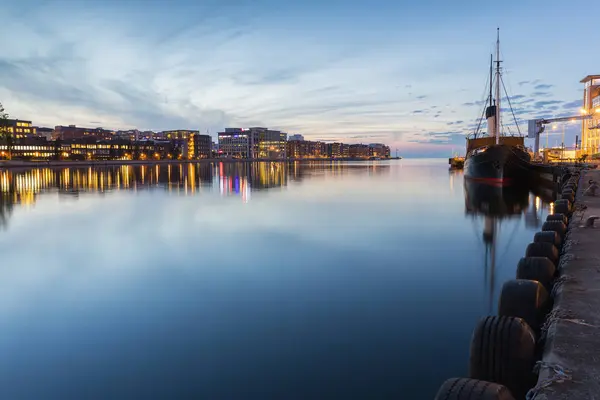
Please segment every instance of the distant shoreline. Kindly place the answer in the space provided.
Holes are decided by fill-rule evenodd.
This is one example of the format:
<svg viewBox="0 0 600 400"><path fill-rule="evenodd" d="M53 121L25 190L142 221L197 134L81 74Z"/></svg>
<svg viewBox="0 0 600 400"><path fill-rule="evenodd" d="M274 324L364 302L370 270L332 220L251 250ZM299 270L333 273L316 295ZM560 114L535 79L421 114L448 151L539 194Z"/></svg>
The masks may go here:
<svg viewBox="0 0 600 400"><path fill-rule="evenodd" d="M105 160L83 161L21 161L17 160L5 161L0 161L0 170L6 169L25 168L52 168L73 167L106 166L133 165L144 165L181 164L216 163L220 162L229 163L242 163L265 162L319 162L342 161L356 161L360 162L377 161L397 160L402 158L392 158L377 160L344 158L306 159L291 159L291 158L279 160L269 159L237 159L217 158L193 160Z"/></svg>

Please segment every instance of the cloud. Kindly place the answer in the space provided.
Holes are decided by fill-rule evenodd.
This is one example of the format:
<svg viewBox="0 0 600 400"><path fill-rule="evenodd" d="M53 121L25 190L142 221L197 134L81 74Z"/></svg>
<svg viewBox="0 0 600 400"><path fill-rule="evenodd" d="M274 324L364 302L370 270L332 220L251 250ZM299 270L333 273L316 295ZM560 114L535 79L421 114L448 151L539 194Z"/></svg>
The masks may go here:
<svg viewBox="0 0 600 400"><path fill-rule="evenodd" d="M457 120L459 121L448 122L447 125L456 125L464 123L464 121L462 120Z"/></svg>
<svg viewBox="0 0 600 400"><path fill-rule="evenodd" d="M418 98L416 99L424 99L428 97L427 95L421 95L416 97Z"/></svg>
<svg viewBox="0 0 600 400"><path fill-rule="evenodd" d="M536 101L534 104L534 106L539 108L557 104L562 104L563 102L564 101L556 100L548 100L544 101Z"/></svg>
<svg viewBox="0 0 600 400"><path fill-rule="evenodd" d="M583 104L583 102L580 98L579 100L576 100L564 103L562 106L562 108L566 109L577 108L581 108Z"/></svg>
<svg viewBox="0 0 600 400"><path fill-rule="evenodd" d="M506 100L510 99L512 103L513 102L526 98L526 96L521 94L517 95L515 95L507 97L505 97L501 100L507 101Z"/></svg>
<svg viewBox="0 0 600 400"><path fill-rule="evenodd" d="M483 100L481 101L472 102L462 103L463 106L469 106L467 107L474 106L480 106L486 103L487 102Z"/></svg>
<svg viewBox="0 0 600 400"><path fill-rule="evenodd" d="M549 84L539 84L535 86L534 85L534 89L539 90L544 90L552 88L555 85Z"/></svg>
<svg viewBox="0 0 600 400"><path fill-rule="evenodd" d="M449 144L458 145L464 145L466 136L465 132L459 131L434 131L430 132L426 132L422 134L414 135L408 135L406 141L413 143L423 143L437 145L445 145Z"/></svg>
<svg viewBox="0 0 600 400"><path fill-rule="evenodd" d="M550 92L538 91L534 92L529 96L534 97L547 97L553 95Z"/></svg>
<svg viewBox="0 0 600 400"><path fill-rule="evenodd" d="M522 81L518 82L518 85L521 86L525 85L530 83L530 81L524 80L526 81Z"/></svg>
<svg viewBox="0 0 600 400"><path fill-rule="evenodd" d="M385 134L372 134L370 135L353 135L349 136L349 138L354 139L378 139L385 138L388 136Z"/></svg>

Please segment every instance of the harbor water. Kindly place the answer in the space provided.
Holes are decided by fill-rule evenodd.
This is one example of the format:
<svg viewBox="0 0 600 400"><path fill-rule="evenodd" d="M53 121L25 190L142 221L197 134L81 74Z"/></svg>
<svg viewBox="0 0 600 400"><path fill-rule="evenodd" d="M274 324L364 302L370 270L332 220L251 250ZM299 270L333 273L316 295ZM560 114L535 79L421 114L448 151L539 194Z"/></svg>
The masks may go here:
<svg viewBox="0 0 600 400"><path fill-rule="evenodd" d="M536 190L515 191L465 186L461 171L448 171L448 159L357 162L271 163L224 163L0 171L0 355L0 397L8 399L154 399L177 398L228 399L431 399L446 378L467 375L470 337L479 317L495 313L502 283L515 277L516 264L546 217L551 194Z"/></svg>

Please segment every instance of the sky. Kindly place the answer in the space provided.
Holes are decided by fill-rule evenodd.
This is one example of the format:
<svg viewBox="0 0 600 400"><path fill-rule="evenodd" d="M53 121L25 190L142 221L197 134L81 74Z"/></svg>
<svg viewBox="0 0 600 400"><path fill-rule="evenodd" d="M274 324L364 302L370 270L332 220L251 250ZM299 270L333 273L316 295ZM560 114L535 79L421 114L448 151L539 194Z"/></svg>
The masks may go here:
<svg viewBox="0 0 600 400"><path fill-rule="evenodd" d="M2 5L3 22L0 26L0 101L12 118L32 120L36 126L69 125L139 130L196 129L214 136L225 127L263 126L293 134L303 134L306 139L358 143L384 142L405 157L446 157L455 152L464 153L465 135L472 132L483 110L490 53L495 49L496 27L500 27L504 82L522 132L527 132L527 119L578 114L582 101L582 77L600 72L594 69L600 58L579 10L589 8L589 2L571 0L481 2L468 0L375 0L363 1L187 0L66 0L62 1L10 0ZM565 125L566 145L572 145L581 124L569 123ZM558 125L548 138L550 146L561 142L562 125ZM503 115L506 126L513 120L509 111Z"/></svg>

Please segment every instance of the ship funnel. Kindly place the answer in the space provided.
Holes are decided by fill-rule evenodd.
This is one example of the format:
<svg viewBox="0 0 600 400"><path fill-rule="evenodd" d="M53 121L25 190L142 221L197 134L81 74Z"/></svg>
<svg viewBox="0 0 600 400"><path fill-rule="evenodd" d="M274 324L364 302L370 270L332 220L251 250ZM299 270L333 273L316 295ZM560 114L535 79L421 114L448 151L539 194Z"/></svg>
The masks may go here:
<svg viewBox="0 0 600 400"><path fill-rule="evenodd" d="M496 130L497 128L496 120L497 112L496 114L497 108L495 105L491 105L486 108L487 131L488 136L491 137L495 137L497 134Z"/></svg>

